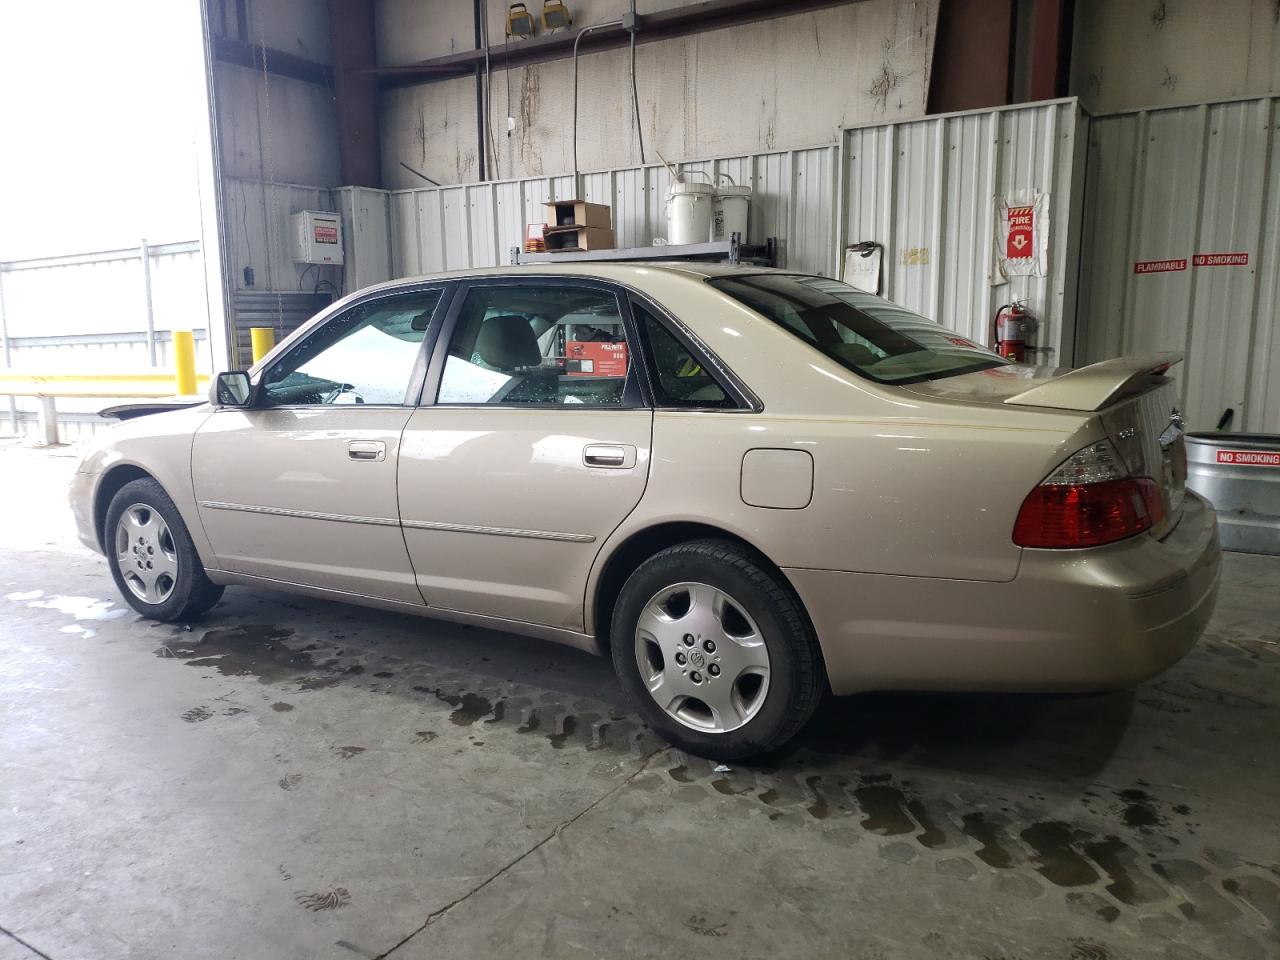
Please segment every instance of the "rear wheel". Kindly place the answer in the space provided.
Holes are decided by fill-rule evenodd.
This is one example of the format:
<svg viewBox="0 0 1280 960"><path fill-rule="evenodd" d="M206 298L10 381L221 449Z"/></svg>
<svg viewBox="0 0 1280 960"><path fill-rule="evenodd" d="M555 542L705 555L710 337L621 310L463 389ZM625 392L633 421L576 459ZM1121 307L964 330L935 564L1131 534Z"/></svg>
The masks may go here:
<svg viewBox="0 0 1280 960"><path fill-rule="evenodd" d="M721 759L735 759L776 749L792 737L811 716L821 697L824 679L818 649L794 595L742 548L728 541L699 540L663 550L638 567L622 588L611 623L612 655L622 685L648 723L670 742L694 754Z"/></svg>
<svg viewBox="0 0 1280 960"><path fill-rule="evenodd" d="M172 501L158 482L150 479L139 479L126 484L113 497L106 514L104 543L113 577L125 600L143 616L164 621L187 620L206 612L221 598L224 588L211 582L206 575L185 524Z"/></svg>

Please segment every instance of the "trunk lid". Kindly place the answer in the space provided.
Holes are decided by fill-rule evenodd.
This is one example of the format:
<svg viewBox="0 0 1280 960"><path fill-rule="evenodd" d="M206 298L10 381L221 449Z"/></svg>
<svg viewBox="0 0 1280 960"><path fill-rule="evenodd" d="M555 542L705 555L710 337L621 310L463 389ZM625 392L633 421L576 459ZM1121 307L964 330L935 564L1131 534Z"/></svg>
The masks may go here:
<svg viewBox="0 0 1280 960"><path fill-rule="evenodd" d="M977 403L1076 411L1097 415L1133 477L1148 477L1158 482L1164 507L1164 519L1151 530L1155 536L1162 537L1177 524L1182 509L1187 469L1182 417L1177 409L1177 387L1164 373L1183 358L1179 353L1167 353L1117 358L1077 369L1040 367L1007 366L911 385L904 389L932 397Z"/></svg>

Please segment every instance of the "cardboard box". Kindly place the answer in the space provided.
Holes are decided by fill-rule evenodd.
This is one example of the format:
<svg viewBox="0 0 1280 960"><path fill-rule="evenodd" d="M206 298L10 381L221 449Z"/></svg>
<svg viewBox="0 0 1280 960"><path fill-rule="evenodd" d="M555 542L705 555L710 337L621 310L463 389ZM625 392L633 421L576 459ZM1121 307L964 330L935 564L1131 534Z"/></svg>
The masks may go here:
<svg viewBox="0 0 1280 960"><path fill-rule="evenodd" d="M614 235L611 228L586 227L578 226L556 227L548 226L544 232L546 252L572 252L609 249L614 248Z"/></svg>
<svg viewBox="0 0 1280 960"><path fill-rule="evenodd" d="M590 203L578 200L545 203L546 221L549 228L564 226L590 227L608 229L612 228L611 209L608 205Z"/></svg>

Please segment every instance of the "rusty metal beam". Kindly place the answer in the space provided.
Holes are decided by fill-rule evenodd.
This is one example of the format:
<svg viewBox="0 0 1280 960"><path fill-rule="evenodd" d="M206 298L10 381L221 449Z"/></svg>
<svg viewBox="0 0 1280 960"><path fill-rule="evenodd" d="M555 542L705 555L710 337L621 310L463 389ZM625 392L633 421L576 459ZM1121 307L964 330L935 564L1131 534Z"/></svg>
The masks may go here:
<svg viewBox="0 0 1280 960"><path fill-rule="evenodd" d="M1012 101L1012 53L1016 3L1012 0L941 0L933 62L929 78L928 109L929 113L942 113L1004 105Z"/></svg>
<svg viewBox="0 0 1280 960"><path fill-rule="evenodd" d="M374 0L329 0L329 22L333 61L335 108L340 155L341 178L343 185L381 187L381 161L377 79L367 71L376 63Z"/></svg>
<svg viewBox="0 0 1280 960"><path fill-rule="evenodd" d="M1031 16L1031 33L1028 99L1033 101L1049 99L1067 95L1074 9L1073 0L1035 0Z"/></svg>
<svg viewBox="0 0 1280 960"><path fill-rule="evenodd" d="M214 59L219 62L237 65L285 77L329 87L334 83L333 70L328 66L272 48L264 47L226 36L214 36L212 42Z"/></svg>
<svg viewBox="0 0 1280 960"><path fill-rule="evenodd" d="M645 43L759 21L780 18L866 0L726 0L704 0L699 3L642 15L636 38L637 43ZM474 74L477 65L484 65L486 54L500 59L503 66L517 67L571 57L579 29L481 49L471 50L410 64L372 68L383 84L391 87L434 82ZM593 52L624 47L631 41L628 31L619 26L602 28L583 35L580 45L581 52Z"/></svg>

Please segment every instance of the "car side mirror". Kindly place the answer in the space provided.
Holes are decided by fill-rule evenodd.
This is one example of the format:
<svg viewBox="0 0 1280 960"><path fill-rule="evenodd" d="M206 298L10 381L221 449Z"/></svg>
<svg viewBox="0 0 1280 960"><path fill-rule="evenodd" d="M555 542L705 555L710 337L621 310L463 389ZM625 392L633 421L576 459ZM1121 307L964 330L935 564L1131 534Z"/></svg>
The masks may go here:
<svg viewBox="0 0 1280 960"><path fill-rule="evenodd" d="M241 371L218 373L214 380L210 399L214 406L226 406L243 407L248 406L251 395L251 384L248 373Z"/></svg>

